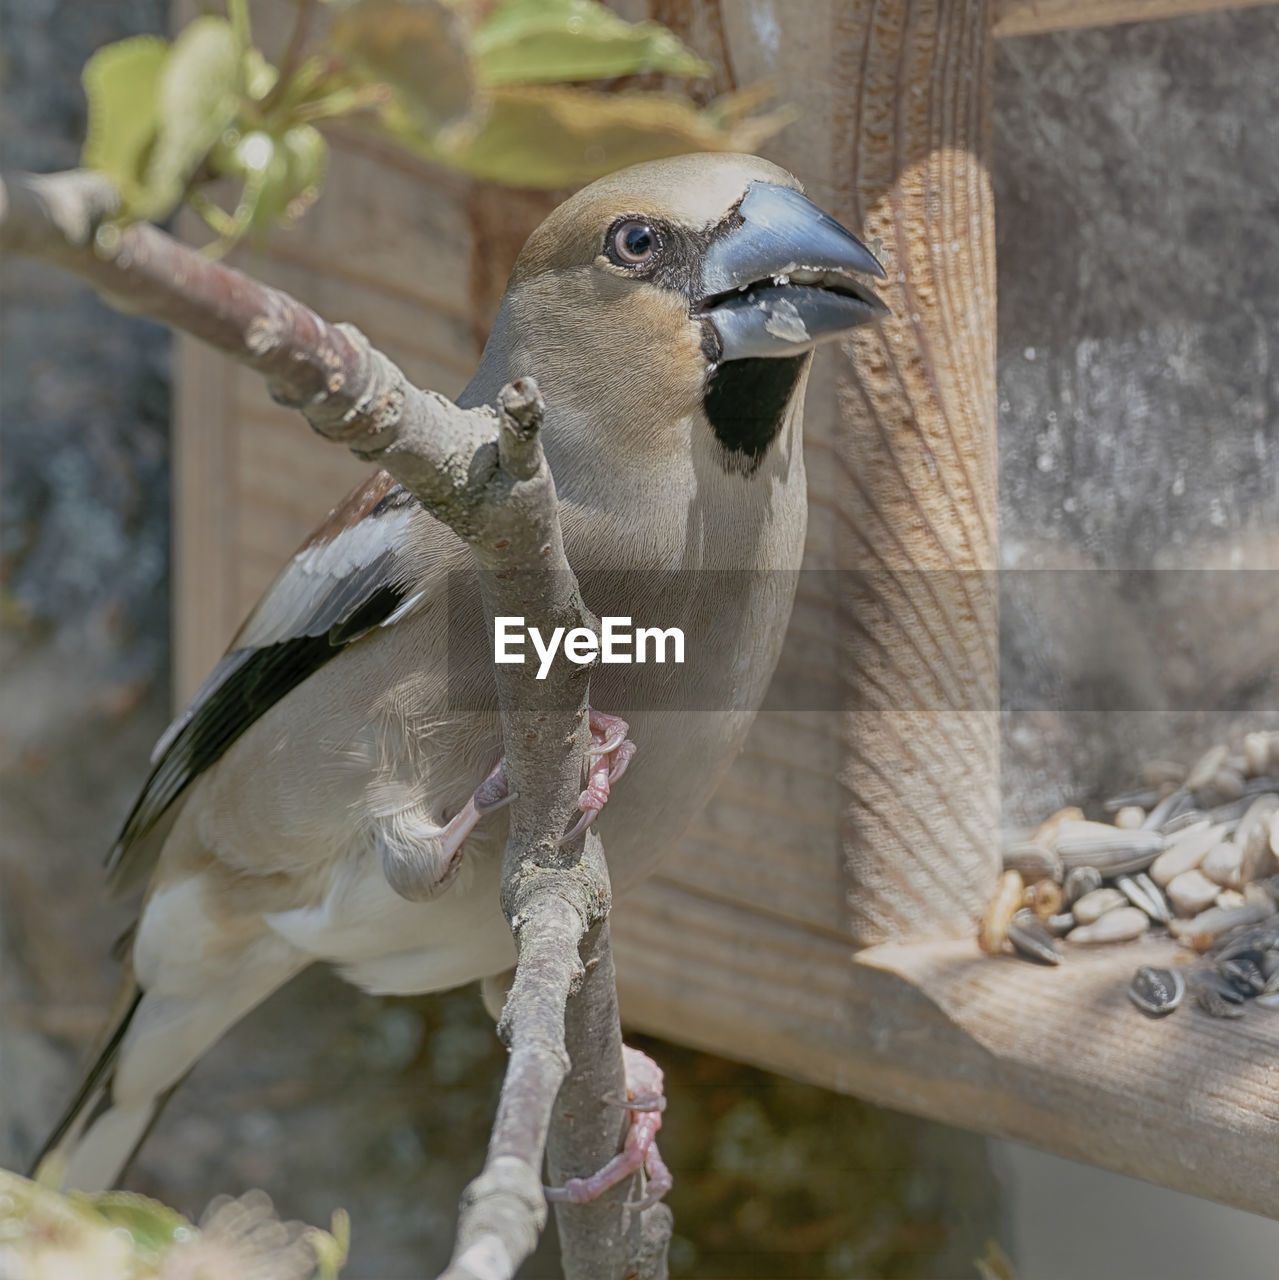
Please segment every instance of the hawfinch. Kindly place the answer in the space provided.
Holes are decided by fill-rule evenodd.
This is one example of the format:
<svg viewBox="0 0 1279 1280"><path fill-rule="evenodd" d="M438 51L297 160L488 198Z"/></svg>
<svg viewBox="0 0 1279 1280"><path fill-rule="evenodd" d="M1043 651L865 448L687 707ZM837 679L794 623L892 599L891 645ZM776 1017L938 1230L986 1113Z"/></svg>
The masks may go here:
<svg viewBox="0 0 1279 1280"><path fill-rule="evenodd" d="M89 1191L115 1182L166 1098L202 1053L247 1012L305 967L322 960L367 992L408 994L442 990L499 973L514 964L514 944L498 900L507 815L499 808L501 746L492 676L494 648L479 611L467 547L384 473L377 473L333 510L288 563L154 751L151 771L108 861L115 889L146 885L114 1017L97 1059L46 1148L64 1157L67 1183ZM701 807L744 738L779 657L805 541L806 490L801 438L803 395L814 346L887 312L863 280L884 273L869 249L807 199L789 172L756 157L710 153L641 164L595 182L554 210L523 246L477 371L458 404L490 404L508 381L533 374L545 395L544 447L560 494L566 551L593 612L684 633L684 661L600 664L591 678L593 706L625 713L637 754L598 821L618 896L644 878ZM599 719L614 778L627 750L607 716Z"/></svg>

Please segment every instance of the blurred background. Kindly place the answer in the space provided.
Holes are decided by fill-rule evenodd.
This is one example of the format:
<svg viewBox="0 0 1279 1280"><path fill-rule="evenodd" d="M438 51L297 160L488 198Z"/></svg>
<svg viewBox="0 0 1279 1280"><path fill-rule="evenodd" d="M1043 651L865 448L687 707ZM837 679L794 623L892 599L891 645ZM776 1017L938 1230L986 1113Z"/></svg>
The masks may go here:
<svg viewBox="0 0 1279 1280"><path fill-rule="evenodd" d="M1000 524L1005 567L1062 571L1047 594L1032 575L1009 575L1005 605L1004 809L1006 825L1036 821L1061 804L1095 800L1148 757L1182 757L1238 727L1279 727L1277 676L1264 625L1278 595L1264 573L1255 592L1230 591L1213 608L1218 713L1189 696L1203 677L1193 660L1151 686L1149 646L1173 634L1196 654L1203 602L1079 571L1164 568L1279 569L1279 19L1262 9L997 42L995 136L999 280ZM114 314L65 276L13 260L0 268L0 455L3 461L3 580L0 605L0 1166L22 1167L67 1097L115 980L107 955L129 914L102 894L99 863L169 715L170 340L160 328ZM1279 1236L1274 1223L885 1110L673 1045L645 1043L665 1067L671 1103L662 1151L675 1173L673 1274L706 1277L970 1277L990 1238L1003 1243L1023 1280L1273 1278ZM474 990L414 1001L367 998L316 969L259 1009L200 1064L154 1130L129 1183L194 1215L218 1192L265 1186L283 1214L323 1224L342 1205L355 1222L350 1277L381 1280L419 1275L447 1259L458 1192L479 1167L504 1058ZM56 169L75 165L85 125L79 70L95 47L134 32L166 30L168 6L155 0L0 0L0 144L5 168ZM1138 690L1126 715L1103 711L1112 688ZM1062 640L1053 609L1098 641ZM527 1274L554 1275L552 1239Z"/></svg>

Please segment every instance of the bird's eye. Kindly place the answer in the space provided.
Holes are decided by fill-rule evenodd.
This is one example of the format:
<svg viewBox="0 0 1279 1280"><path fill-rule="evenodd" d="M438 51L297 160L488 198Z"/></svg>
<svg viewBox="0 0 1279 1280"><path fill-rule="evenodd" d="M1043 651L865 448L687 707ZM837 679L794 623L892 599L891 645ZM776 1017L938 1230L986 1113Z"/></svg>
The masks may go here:
<svg viewBox="0 0 1279 1280"><path fill-rule="evenodd" d="M638 267L646 264L654 258L661 248L661 241L655 229L646 222L634 219L629 219L620 223L611 231L608 244L608 256L618 265L629 267Z"/></svg>

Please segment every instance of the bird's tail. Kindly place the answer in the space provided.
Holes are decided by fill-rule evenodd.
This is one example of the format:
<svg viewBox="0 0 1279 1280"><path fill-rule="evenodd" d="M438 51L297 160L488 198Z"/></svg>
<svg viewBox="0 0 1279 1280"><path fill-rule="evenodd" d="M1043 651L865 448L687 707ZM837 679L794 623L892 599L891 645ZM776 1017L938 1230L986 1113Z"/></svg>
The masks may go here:
<svg viewBox="0 0 1279 1280"><path fill-rule="evenodd" d="M64 1186L89 1193L115 1185L167 1101L201 1055L248 1012L306 965L307 958L277 939L273 944L258 948L248 959L242 951L200 991L150 984L145 990L138 982L130 960L99 1050L75 1097L40 1154L36 1167L51 1156L57 1162L48 1172Z"/></svg>
<svg viewBox="0 0 1279 1280"><path fill-rule="evenodd" d="M36 1171L42 1170L47 1160L57 1161L51 1170L59 1183L83 1191L102 1191L115 1183L141 1143L168 1095L123 1108L115 1104L112 1089L115 1069L124 1038L142 1000L142 992L131 970L120 986L108 1025L97 1053L76 1094L33 1163Z"/></svg>

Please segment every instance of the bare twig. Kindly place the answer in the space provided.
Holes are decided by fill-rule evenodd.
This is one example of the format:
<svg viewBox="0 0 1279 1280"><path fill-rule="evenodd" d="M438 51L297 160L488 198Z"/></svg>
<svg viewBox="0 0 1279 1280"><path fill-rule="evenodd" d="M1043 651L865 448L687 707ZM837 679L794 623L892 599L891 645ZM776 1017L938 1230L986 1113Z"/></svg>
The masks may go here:
<svg viewBox="0 0 1279 1280"><path fill-rule="evenodd" d="M298 0L294 21L287 44L278 64L277 80L258 106L263 113L269 112L288 88L292 77L297 68L307 41L316 6L316 0Z"/></svg>
<svg viewBox="0 0 1279 1280"><path fill-rule="evenodd" d="M547 1151L548 1173L553 1184L562 1185L570 1178L587 1176L607 1163L619 1150L630 1115L617 1105L600 1107L600 1100L625 1096L619 1065L622 1049L616 1002L616 982L607 918L588 935L580 948L586 971L580 991L574 996L566 1026L570 1070L557 1098ZM567 1275L572 1275L571 1267L598 1258L623 1258L630 1264L624 1275L635 1280L665 1280L672 1215L660 1202L637 1212L630 1205L638 1197L637 1178L629 1178L594 1204L580 1205L562 1201L555 1205L559 1238ZM578 1273L587 1277L608 1274L584 1265Z"/></svg>
<svg viewBox="0 0 1279 1280"><path fill-rule="evenodd" d="M593 625L565 555L554 484L540 443L543 402L531 378L505 387L495 409L462 410L443 396L417 388L353 326L329 324L295 299L203 256L148 224L121 228L107 222L118 206L111 184L96 175L78 172L37 177L22 175L0 182L0 247L62 265L86 280L121 308L142 313L195 335L264 375L276 400L298 409L318 432L382 466L464 539L475 553L485 614L521 615L542 629ZM505 1280L531 1252L547 1216L540 1175L555 1099L576 1055L571 1111L579 1120L593 1106L596 1122L571 1126L588 1141L557 1143L557 1163L584 1173L613 1154L626 1115L602 1099L624 1090L616 998L605 926L611 896L601 843L593 833L562 848L556 841L575 817L589 732L588 669L563 663L538 681L531 667L495 666L509 784L513 792L501 901L518 944L517 974L498 1029L512 1051L485 1166L463 1197L455 1255L447 1280ZM665 1273L662 1260L636 1272L644 1242L661 1241L665 1210L631 1224L623 1204L631 1185L567 1218L565 1269L570 1280ZM589 934L593 973L582 996L570 998L584 976L578 945Z"/></svg>

